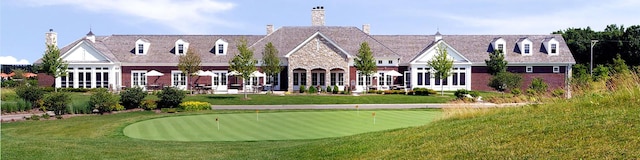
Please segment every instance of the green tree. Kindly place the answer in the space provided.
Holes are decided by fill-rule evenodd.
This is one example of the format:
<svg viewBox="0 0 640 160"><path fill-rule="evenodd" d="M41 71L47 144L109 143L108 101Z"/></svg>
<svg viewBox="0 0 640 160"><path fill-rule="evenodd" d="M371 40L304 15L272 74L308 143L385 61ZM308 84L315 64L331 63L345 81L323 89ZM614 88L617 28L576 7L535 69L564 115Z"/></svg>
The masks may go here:
<svg viewBox="0 0 640 160"><path fill-rule="evenodd" d="M270 42L266 44L262 53L263 55L263 64L262 68L264 73L271 79L274 79L274 76L278 76L276 75L281 72L282 68L280 65L280 60L278 56L278 51L275 47L271 42ZM273 94L273 82L269 82L272 86L270 90Z"/></svg>
<svg viewBox="0 0 640 160"><path fill-rule="evenodd" d="M189 80L187 81L191 81L196 76L196 72L200 69L201 59L199 55L192 49L188 49L186 55L182 56L179 57L179 62L178 67L185 75L189 76ZM194 86L187 83L187 88L190 88L190 86Z"/></svg>
<svg viewBox="0 0 640 160"><path fill-rule="evenodd" d="M491 53L490 54L489 60L485 60L487 67L489 73L494 76L502 72L506 72L508 62L505 60L504 59L504 55L501 50L496 50Z"/></svg>
<svg viewBox="0 0 640 160"><path fill-rule="evenodd" d="M44 54L42 60L42 62L39 67L40 71L41 71L55 78L56 78L68 75L67 74L68 63L61 59L61 57L59 49L54 45L47 45L47 49ZM57 88L54 87L55 92L57 92Z"/></svg>
<svg viewBox="0 0 640 160"><path fill-rule="evenodd" d="M128 109L139 108L141 105L144 99L147 95L147 92L143 91L144 90L140 87L135 87L126 89L121 93L120 94L120 99L121 103L124 107Z"/></svg>
<svg viewBox="0 0 640 160"><path fill-rule="evenodd" d="M447 49L444 45L440 44L437 48L437 53L433 58L433 59L427 62L429 66L431 66L435 71L434 76L438 77L442 77L439 79L442 81L447 79L451 74L451 70L453 67L453 60L448 57L448 53ZM444 85L441 85L441 95L443 95L443 91Z"/></svg>
<svg viewBox="0 0 640 160"><path fill-rule="evenodd" d="M504 92L506 90L512 90L520 87L522 83L522 78L520 75L509 72L501 72L496 75L492 77L488 85L494 89L500 92Z"/></svg>
<svg viewBox="0 0 640 160"><path fill-rule="evenodd" d="M601 64L600 64L595 67L594 66L593 73L593 77L592 77L594 81L607 80L609 79L610 69L607 67Z"/></svg>
<svg viewBox="0 0 640 160"><path fill-rule="evenodd" d="M571 83L572 81L574 85L580 86L584 86L589 84L592 80L589 70L589 67L583 64L577 64L573 66L572 77Z"/></svg>
<svg viewBox="0 0 640 160"><path fill-rule="evenodd" d="M158 97L160 99L157 104L159 108L171 108L178 107L179 105L185 97L185 93L184 92L173 87L164 87Z"/></svg>
<svg viewBox="0 0 640 160"><path fill-rule="evenodd" d="M624 59L622 59L620 54L618 54L617 53L616 58L613 59L613 63L611 64L611 68L612 68L614 73L617 74L626 74L630 72L629 68L626 64Z"/></svg>
<svg viewBox="0 0 640 160"><path fill-rule="evenodd" d="M246 39L242 38L237 46L239 53L235 55L233 59L229 62L229 67L231 71L236 71L243 80L244 81L248 80L253 72L256 71L256 66L257 62L258 61L253 58L253 52L252 50L248 48ZM243 90L244 94L244 99L248 99L246 89L243 87L246 85L242 85Z"/></svg>
<svg viewBox="0 0 640 160"><path fill-rule="evenodd" d="M374 57L373 58L373 53L370 48L367 42L363 42L360 46L357 57L354 60L354 66L361 74L367 76L365 77L369 77L374 74L377 70L377 68ZM364 92L366 95L368 88L368 86L364 86L365 90Z"/></svg>

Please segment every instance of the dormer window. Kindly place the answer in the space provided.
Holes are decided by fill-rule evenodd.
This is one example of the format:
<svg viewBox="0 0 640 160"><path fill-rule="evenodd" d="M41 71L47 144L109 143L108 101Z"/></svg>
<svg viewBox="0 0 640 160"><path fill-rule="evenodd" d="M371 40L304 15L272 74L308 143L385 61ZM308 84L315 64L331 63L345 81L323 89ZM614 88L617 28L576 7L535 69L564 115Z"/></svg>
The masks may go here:
<svg viewBox="0 0 640 160"><path fill-rule="evenodd" d="M388 60L388 64L393 64L393 60Z"/></svg>
<svg viewBox="0 0 640 160"><path fill-rule="evenodd" d="M228 42L225 41L221 39L218 39L215 43L214 48L215 46L214 54L221 55L225 55L227 54Z"/></svg>
<svg viewBox="0 0 640 160"><path fill-rule="evenodd" d="M148 40L144 39L138 39L136 42L135 48L134 50L134 54L139 55L146 55L148 52L150 46L150 42Z"/></svg>
<svg viewBox="0 0 640 160"><path fill-rule="evenodd" d="M180 54L184 54L184 45L182 44L178 44L178 52L176 53Z"/></svg>
<svg viewBox="0 0 640 160"><path fill-rule="evenodd" d="M525 37L518 40L517 44L519 48L520 53L523 55L532 55L532 41Z"/></svg>
<svg viewBox="0 0 640 160"><path fill-rule="evenodd" d="M500 38L495 38L491 43L492 47L494 51L500 50L503 53L505 53L506 50L505 45L506 47L506 42L503 38L499 37Z"/></svg>
<svg viewBox="0 0 640 160"><path fill-rule="evenodd" d="M546 52L550 55L558 55L558 48L559 42L553 37L548 37L550 38L545 38L544 42L543 40L543 45L546 49Z"/></svg>

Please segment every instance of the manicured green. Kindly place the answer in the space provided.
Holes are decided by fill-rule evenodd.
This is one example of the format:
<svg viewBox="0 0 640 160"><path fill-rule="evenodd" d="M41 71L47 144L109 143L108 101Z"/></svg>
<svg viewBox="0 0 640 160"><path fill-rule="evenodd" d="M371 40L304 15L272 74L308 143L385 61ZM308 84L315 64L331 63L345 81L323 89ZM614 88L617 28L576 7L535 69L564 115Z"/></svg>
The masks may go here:
<svg viewBox="0 0 640 160"><path fill-rule="evenodd" d="M369 132L423 125L431 121L441 114L437 111L376 111L364 110L362 111L305 112L248 113L238 114L214 114L172 117L153 119L132 124L124 128L124 134L133 138L152 140L187 141L251 141L274 140L315 139L346 136ZM375 111L375 125L373 115Z"/></svg>
<svg viewBox="0 0 640 160"><path fill-rule="evenodd" d="M249 100L243 100L241 95L191 95L186 97L183 101L201 101L208 102L214 105L277 105L300 104L398 104L421 103L445 103L455 98L452 94L443 96L436 95L426 96L398 95L380 95L372 94L356 96L346 95L287 95L283 96L275 95L265 95L263 94L251 95Z"/></svg>

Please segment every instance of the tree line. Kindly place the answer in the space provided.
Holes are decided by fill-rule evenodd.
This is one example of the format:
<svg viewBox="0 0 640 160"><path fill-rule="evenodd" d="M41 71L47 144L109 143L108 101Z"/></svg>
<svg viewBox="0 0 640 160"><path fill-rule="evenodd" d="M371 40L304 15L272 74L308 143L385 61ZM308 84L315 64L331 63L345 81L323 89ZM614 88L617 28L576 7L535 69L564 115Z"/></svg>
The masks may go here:
<svg viewBox="0 0 640 160"><path fill-rule="evenodd" d="M626 61L627 65L632 66L640 66L640 25L634 25L625 28L623 25L610 24L602 31L593 31L590 27L582 28L570 28L553 32L553 34L561 34L565 40L575 59L577 64L589 66L591 58L591 40L599 40L593 47L593 57L594 69L598 64L605 65L612 64L617 55L619 54L621 58Z"/></svg>

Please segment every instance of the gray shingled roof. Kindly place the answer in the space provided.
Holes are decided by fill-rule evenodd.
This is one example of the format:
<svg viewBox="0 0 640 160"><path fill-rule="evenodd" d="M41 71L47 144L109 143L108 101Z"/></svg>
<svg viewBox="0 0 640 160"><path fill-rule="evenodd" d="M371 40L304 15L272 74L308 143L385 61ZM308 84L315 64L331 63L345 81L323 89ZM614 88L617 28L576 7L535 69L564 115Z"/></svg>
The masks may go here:
<svg viewBox="0 0 640 160"><path fill-rule="evenodd" d="M459 52L473 63L483 63L489 56L491 42L496 38L500 37L505 40L507 49L505 59L510 63L575 63L575 59L570 51L561 35L556 34L550 35L443 35L443 40L448 44ZM374 35L373 37L393 50L397 53L402 56L401 63L407 63L432 43L434 42L435 38L433 35ZM532 51L532 56L523 56L519 53L515 51L517 42L523 37L526 37L533 42ZM559 54L552 56L543 51L542 43L546 38L554 37L560 44L559 49Z"/></svg>
<svg viewBox="0 0 640 160"><path fill-rule="evenodd" d="M179 39L189 42L189 49L195 49L196 53L200 54L203 63L213 63L220 64L227 63L237 52L236 45L241 38L245 38L253 51L256 59L263 57L261 53L266 43L272 42L279 51L280 56L284 56L311 36L318 32L326 36L351 55L356 56L362 42L368 42L373 52L375 57L400 58L400 64L404 65L433 44L435 39L435 35L368 35L358 28L354 27L308 26L304 27L283 27L266 36L260 35L123 35L97 36L94 44L83 37L76 41L61 48L61 53L66 53L74 46L83 41L93 45L96 49L115 62L132 63L178 63L178 56L173 53L175 42ZM506 41L507 52L505 58L510 64L519 63L575 63L575 60L561 35L555 34L551 35L442 35L444 41L455 49L468 59L475 64L483 63L489 56L491 42L500 37ZM532 56L523 56L515 51L516 43L525 36L534 43ZM542 48L542 42L553 37L561 44L558 48L559 55L550 56ZM150 43L150 49L146 55L134 55L135 42L139 39L144 39ZM229 43L227 55L213 55L215 43L218 39L222 39ZM35 62L40 63L41 59Z"/></svg>
<svg viewBox="0 0 640 160"><path fill-rule="evenodd" d="M353 56L357 55L361 43L366 42L368 43L375 57L388 57L397 58L401 57L392 50L356 27L341 27L319 26L313 26L309 27L284 27L280 28L251 46L254 50L255 56L259 58L262 56L261 53L267 43L270 42L278 49L280 56L284 56L307 39L316 33L319 32L326 36L349 54Z"/></svg>

